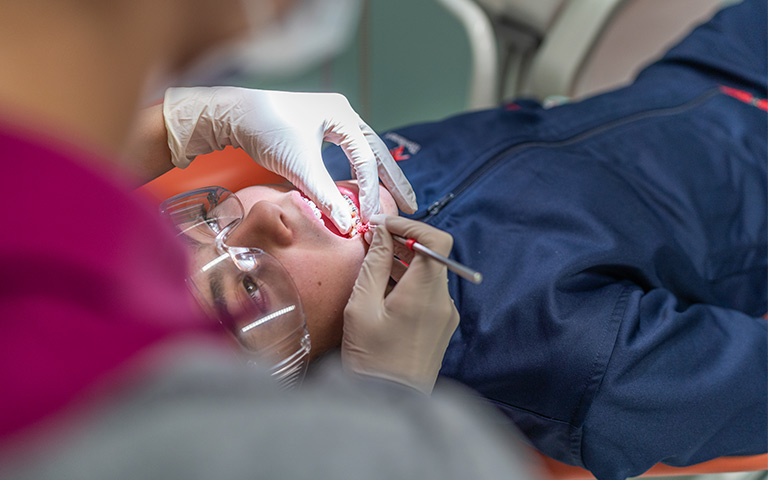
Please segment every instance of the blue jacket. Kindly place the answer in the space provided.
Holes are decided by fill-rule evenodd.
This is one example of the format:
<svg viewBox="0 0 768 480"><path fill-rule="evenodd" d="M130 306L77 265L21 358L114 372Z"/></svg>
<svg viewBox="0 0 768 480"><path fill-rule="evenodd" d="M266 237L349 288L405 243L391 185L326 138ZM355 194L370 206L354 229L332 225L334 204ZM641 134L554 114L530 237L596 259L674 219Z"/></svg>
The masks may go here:
<svg viewBox="0 0 768 480"><path fill-rule="evenodd" d="M435 123L407 127L383 135L416 190L421 209L413 216L451 233L456 241L451 257L482 272L486 280L478 287L449 274L449 287L462 321L448 348L441 373L473 387L504 411L541 451L564 462L589 468L600 479L616 479L640 474L658 462L682 466L722 456L768 452L766 416L768 372L767 285L767 126L765 104L768 64L765 0L753 0L722 12L647 69L628 88L548 110L528 100ZM348 162L339 151L327 151L326 161L337 178L348 177Z"/></svg>

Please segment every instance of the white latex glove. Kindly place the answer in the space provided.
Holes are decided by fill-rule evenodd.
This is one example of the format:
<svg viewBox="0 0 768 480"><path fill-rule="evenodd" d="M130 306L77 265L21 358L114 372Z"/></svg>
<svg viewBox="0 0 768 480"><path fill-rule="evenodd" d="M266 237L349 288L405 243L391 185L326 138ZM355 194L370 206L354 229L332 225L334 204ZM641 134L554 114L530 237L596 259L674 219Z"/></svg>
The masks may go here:
<svg viewBox="0 0 768 480"><path fill-rule="evenodd" d="M173 88L166 91L163 109L173 164L184 169L196 156L223 149L227 145L241 148L262 166L286 178L313 200L344 234L349 232L353 225L350 208L335 186L322 161L321 149L324 140L341 146L350 162L360 190L360 213L364 222L379 211L378 178L382 181L403 212L413 213L417 206L412 188L383 142L369 126L365 124L341 94L280 92L228 87L196 87L192 88Z"/></svg>
<svg viewBox="0 0 768 480"><path fill-rule="evenodd" d="M408 385L426 393L432 392L449 341L459 322L459 315L448 292L446 266L421 255L416 255L404 275L391 292L385 297L393 255L393 239L387 230L407 238L411 238L447 257L454 241L450 235L420 222L399 217L376 215L371 220L373 239L344 314L344 329L341 353L344 366L356 373L384 378Z"/></svg>

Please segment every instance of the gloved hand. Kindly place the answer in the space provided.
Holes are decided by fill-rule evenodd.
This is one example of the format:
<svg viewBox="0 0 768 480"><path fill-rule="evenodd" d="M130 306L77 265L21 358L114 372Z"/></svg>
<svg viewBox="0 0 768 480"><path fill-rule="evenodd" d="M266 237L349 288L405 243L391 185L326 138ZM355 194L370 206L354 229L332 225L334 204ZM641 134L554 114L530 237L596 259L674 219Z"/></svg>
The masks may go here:
<svg viewBox="0 0 768 480"><path fill-rule="evenodd" d="M393 239L387 230L407 238L412 238L439 253L447 256L453 243L451 236L426 224L400 217L377 215L371 218L373 239L344 314L344 329L341 353L344 366L356 373L385 378L408 385L428 394L432 390L450 339L459 322L459 315L448 292L446 266L421 255L416 255L404 275L391 292L385 297L393 255Z"/></svg>
<svg viewBox="0 0 768 480"><path fill-rule="evenodd" d="M360 190L360 213L364 222L379 211L378 178L382 180L402 211L412 214L416 209L416 199L410 184L396 164L382 140L357 115L343 96L338 94L278 92L230 87L198 87L194 88L173 88L166 91L163 110L173 164L184 169L196 156L223 149L227 144L244 149L253 159L266 168L286 178L313 200L320 209L331 218L341 232L347 233L353 225L350 208L335 186L322 161L321 150L323 140L340 145L349 159Z"/></svg>

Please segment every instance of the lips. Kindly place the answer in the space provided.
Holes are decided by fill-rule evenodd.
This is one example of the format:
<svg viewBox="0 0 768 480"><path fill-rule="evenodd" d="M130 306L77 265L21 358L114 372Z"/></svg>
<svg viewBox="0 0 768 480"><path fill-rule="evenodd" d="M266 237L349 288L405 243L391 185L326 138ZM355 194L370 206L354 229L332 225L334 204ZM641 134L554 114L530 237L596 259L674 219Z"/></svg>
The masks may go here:
<svg viewBox="0 0 768 480"><path fill-rule="evenodd" d="M358 195L359 192L343 186L336 186L342 195L349 197L352 201L359 212L360 207Z"/></svg>
<svg viewBox="0 0 768 480"><path fill-rule="evenodd" d="M342 234L336 227L333 223L331 219L327 215L323 213L322 216L322 220L326 228L336 235L341 237L345 237L346 239L346 235Z"/></svg>
<svg viewBox="0 0 768 480"><path fill-rule="evenodd" d="M335 235L344 238L350 238L350 235L341 233L336 227L330 218L326 214L321 212L317 206L309 198L302 194L302 199L310 206L316 218L320 219L326 228ZM358 192L346 187L338 186L337 187L341 194L350 200L354 205L353 214L356 219L359 218L359 205ZM357 230L353 227L352 233L351 237L357 235Z"/></svg>
<svg viewBox="0 0 768 480"><path fill-rule="evenodd" d="M312 212L315 218L322 221L322 212L312 200L302 194L301 193L300 197L304 202L304 203L308 205Z"/></svg>

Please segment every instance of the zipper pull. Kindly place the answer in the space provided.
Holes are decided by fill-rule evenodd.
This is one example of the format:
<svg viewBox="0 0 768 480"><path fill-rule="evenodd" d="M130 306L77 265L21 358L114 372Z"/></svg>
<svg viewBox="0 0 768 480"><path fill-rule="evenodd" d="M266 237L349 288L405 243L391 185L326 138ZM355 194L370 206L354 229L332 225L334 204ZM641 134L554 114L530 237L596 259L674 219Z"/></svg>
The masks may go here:
<svg viewBox="0 0 768 480"><path fill-rule="evenodd" d="M455 195L451 192L441 198L437 201L430 205L427 209L427 213L431 216L436 214L448 203L453 199Z"/></svg>

